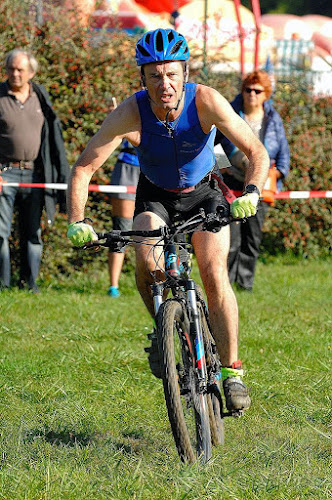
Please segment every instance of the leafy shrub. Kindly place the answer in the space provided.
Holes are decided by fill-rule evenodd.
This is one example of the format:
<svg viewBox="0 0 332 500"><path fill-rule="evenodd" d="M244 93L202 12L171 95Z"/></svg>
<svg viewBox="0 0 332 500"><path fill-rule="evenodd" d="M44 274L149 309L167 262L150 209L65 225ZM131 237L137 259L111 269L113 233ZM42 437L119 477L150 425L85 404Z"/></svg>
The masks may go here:
<svg viewBox="0 0 332 500"><path fill-rule="evenodd" d="M283 120L291 152L291 161L290 172L285 181L285 190L307 191L324 190L331 189L332 170L331 143L331 98L313 98L310 92L304 92L299 90L298 82L294 81L291 85L278 89L275 98L275 105ZM271 254L275 254L281 251L290 250L297 255L316 258L320 256L327 256L331 250L331 203L329 199L308 199L304 200L280 200L270 209L264 228L263 250Z"/></svg>
<svg viewBox="0 0 332 500"><path fill-rule="evenodd" d="M107 115L111 96L115 96L119 102L140 88L139 74L134 61L135 38L122 31L106 32L96 32L80 26L74 12L64 13L58 6L47 7L44 23L40 27L35 24L36 14L29 0L2 0L0 7L0 42L4 54L16 47L28 47L36 56L41 66L34 80L44 85L50 94L55 109L62 123L68 158L72 165ZM279 86L274 99L276 108L283 118L291 150L291 172L285 183L286 189L299 190L329 189L331 174L330 140L331 126L329 119L330 99L314 99L309 92L302 92L295 81L294 85ZM290 249L295 255L316 256L326 255L330 242L328 228L332 226L328 200L303 200L279 201L270 210L264 227L264 238L262 246L265 253L274 254ZM106 266L106 253L80 255L72 249L66 238L66 218L60 214L51 228L43 221L43 237L45 248L40 277L48 283L55 278L59 279L79 270L86 272L93 262L94 273ZM239 75L216 74L195 69L191 71L191 80L217 88L229 101L237 94L240 87ZM89 197L86 213L95 221L97 230L111 227L111 208L108 195L93 193ZM92 183L107 184L116 156L116 151L93 178ZM11 242L14 272L17 267L18 253L17 249L18 235L14 232ZM133 265L132 251L126 261L125 270L131 270ZM1 66L1 78L5 79L5 69Z"/></svg>

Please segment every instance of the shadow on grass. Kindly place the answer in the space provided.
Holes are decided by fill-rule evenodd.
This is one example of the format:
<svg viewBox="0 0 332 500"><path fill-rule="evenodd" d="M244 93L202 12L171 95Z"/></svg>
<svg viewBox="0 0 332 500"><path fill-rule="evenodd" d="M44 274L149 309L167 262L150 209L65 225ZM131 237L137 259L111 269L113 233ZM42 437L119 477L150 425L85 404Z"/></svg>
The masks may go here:
<svg viewBox="0 0 332 500"><path fill-rule="evenodd" d="M53 445L59 446L74 447L84 447L88 445L92 440L92 436L88 435L84 433L76 433L71 431L63 430L58 432L51 430L40 430L36 429L31 431L27 433L26 438L26 442L33 442L38 439L43 439Z"/></svg>
<svg viewBox="0 0 332 500"><path fill-rule="evenodd" d="M91 434L81 433L65 430L57 431L45 429L44 430L36 429L26 433L25 442L32 443L40 439L45 441L53 445L61 447L78 447L83 448L92 443L101 443L110 445L113 449L129 455L136 455L141 453L148 446L148 442L141 433L133 432L123 432L122 437L124 439L117 440L110 432Z"/></svg>

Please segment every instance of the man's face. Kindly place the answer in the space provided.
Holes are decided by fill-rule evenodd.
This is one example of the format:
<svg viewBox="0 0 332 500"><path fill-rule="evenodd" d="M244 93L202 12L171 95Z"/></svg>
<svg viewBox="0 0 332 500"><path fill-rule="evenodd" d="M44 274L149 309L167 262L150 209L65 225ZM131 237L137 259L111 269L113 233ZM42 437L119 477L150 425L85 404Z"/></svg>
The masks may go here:
<svg viewBox="0 0 332 500"><path fill-rule="evenodd" d="M22 90L26 86L30 79L34 76L34 72L31 70L29 62L27 57L23 54L20 54L12 59L7 68L8 81L10 86L12 90L17 91Z"/></svg>
<svg viewBox="0 0 332 500"><path fill-rule="evenodd" d="M183 84L184 80L184 73L183 64L179 61L173 61L169 62L151 63L144 66L145 83L150 97L154 104L159 108L166 110L176 107L178 102L182 95Z"/></svg>

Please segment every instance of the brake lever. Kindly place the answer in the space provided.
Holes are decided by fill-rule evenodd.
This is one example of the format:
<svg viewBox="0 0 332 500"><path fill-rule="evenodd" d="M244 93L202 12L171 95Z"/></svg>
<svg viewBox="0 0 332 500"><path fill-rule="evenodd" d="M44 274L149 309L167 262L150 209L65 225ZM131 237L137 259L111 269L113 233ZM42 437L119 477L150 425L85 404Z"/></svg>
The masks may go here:
<svg viewBox="0 0 332 500"><path fill-rule="evenodd" d="M88 243L81 247L73 247L74 249L79 250L85 250L94 248L97 252L99 250L102 245L99 240L95 241L92 241Z"/></svg>

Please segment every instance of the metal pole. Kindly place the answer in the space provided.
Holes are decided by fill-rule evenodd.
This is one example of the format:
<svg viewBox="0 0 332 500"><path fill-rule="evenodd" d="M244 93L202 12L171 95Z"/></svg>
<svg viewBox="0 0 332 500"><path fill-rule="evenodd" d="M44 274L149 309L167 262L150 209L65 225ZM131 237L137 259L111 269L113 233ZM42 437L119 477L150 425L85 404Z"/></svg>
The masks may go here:
<svg viewBox="0 0 332 500"><path fill-rule="evenodd" d="M43 23L43 0L37 0L35 6L36 4L36 22L37 26L41 26Z"/></svg>
<svg viewBox="0 0 332 500"><path fill-rule="evenodd" d="M254 13L255 25L256 29L255 44L254 65L254 69L258 69L259 59L260 40L261 26L261 12L260 7L259 0L251 0L253 15Z"/></svg>
<svg viewBox="0 0 332 500"><path fill-rule="evenodd" d="M240 68L242 76L243 77L245 72L244 63L244 31L242 26L240 10L241 3L240 0L234 0L234 3L237 20L239 29L239 33L240 53Z"/></svg>
<svg viewBox="0 0 332 500"><path fill-rule="evenodd" d="M207 28L208 8L208 0L204 0L204 34L203 53L203 72L206 77L207 74Z"/></svg>

